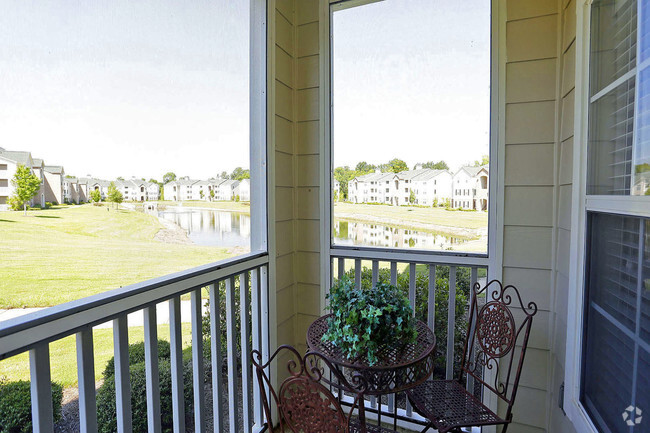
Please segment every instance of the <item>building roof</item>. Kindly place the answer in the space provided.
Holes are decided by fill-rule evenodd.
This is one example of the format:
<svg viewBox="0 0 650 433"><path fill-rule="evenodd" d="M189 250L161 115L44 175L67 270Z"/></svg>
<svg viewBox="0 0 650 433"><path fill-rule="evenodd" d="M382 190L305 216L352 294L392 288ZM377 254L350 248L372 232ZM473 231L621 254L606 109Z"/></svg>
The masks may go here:
<svg viewBox="0 0 650 433"><path fill-rule="evenodd" d="M471 177L476 177L481 170L485 170L487 174L488 172L489 174L489 170L488 166L481 166L477 167L473 166L463 166L455 173L457 174L461 171L463 170L467 172Z"/></svg>
<svg viewBox="0 0 650 433"><path fill-rule="evenodd" d="M426 172L419 175L414 179L412 179L416 182L425 181L427 181L445 173L449 174L451 177L451 172L450 174L447 170L435 169L426 169L425 168Z"/></svg>
<svg viewBox="0 0 650 433"><path fill-rule="evenodd" d="M356 177L352 180L356 180L361 182L382 181L393 177L397 174L392 172L388 173L381 173L374 172L376 173L371 173L364 175Z"/></svg>
<svg viewBox="0 0 650 433"><path fill-rule="evenodd" d="M234 188L235 187L239 184L239 181L237 180L227 179L229 180L226 180L219 185L221 188L221 186Z"/></svg>
<svg viewBox="0 0 650 433"><path fill-rule="evenodd" d="M0 156L7 160L15 162L15 163L24 165L30 168L34 167L33 166L32 158L30 152L16 151L12 151L0 150Z"/></svg>
<svg viewBox="0 0 650 433"><path fill-rule="evenodd" d="M33 158L33 167L39 167L43 166L44 163L42 159L37 158Z"/></svg>
<svg viewBox="0 0 650 433"><path fill-rule="evenodd" d="M56 174L62 174L64 173L64 169L63 166L50 166L46 165L45 167L44 165L44 170L49 173Z"/></svg>

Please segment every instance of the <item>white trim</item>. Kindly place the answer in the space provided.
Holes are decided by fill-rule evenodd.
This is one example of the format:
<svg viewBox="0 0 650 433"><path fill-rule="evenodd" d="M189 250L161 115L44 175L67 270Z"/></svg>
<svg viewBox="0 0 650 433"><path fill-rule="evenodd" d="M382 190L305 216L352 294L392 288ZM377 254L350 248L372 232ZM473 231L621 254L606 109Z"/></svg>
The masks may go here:
<svg viewBox="0 0 650 433"><path fill-rule="evenodd" d="M608 85L590 98L590 102L593 103L599 99L606 95L619 86L624 83L628 80L636 75L637 68L635 67L631 69L631 70L624 74L613 82Z"/></svg>
<svg viewBox="0 0 650 433"><path fill-rule="evenodd" d="M580 384L583 340L584 306L584 281L586 237L586 211L602 211L607 213L646 215L650 214L647 198L631 196L586 196L587 174L587 150L589 102L605 90L611 88L614 83L603 90L593 98L589 98L589 54L591 2L576 5L576 71L575 108L574 113L575 123L574 138L572 207L569 266L569 289L567 311L567 328L565 370L565 389L564 410L577 432L596 433L598 432L580 400Z"/></svg>
<svg viewBox="0 0 650 433"><path fill-rule="evenodd" d="M269 348L277 348L277 299L276 294L277 286L276 245L276 166L275 151L276 143L275 114L276 82L275 78L276 64L275 48L276 44L275 36L276 32L276 0L266 0L267 34L266 33L267 47L266 53L267 65L266 87L267 95L266 117L267 133L267 167L266 171L267 179L267 217L268 231L267 235L268 257L268 296Z"/></svg>
<svg viewBox="0 0 650 433"><path fill-rule="evenodd" d="M331 280L331 265L329 252L331 240L331 226L333 210L331 204L331 181L333 170L332 166L331 137L330 123L331 119L331 88L330 51L331 47L330 0L319 0L319 93L320 105L319 128L319 150L321 166L320 171L320 218L321 222L320 239L320 265L321 272L320 285L320 309L325 314L326 296Z"/></svg>
<svg viewBox="0 0 650 433"><path fill-rule="evenodd" d="M584 199L586 195L586 164L587 158L586 145L588 128L589 88L589 51L590 25L589 20L591 4L576 4L576 57L574 128L572 207L569 266L569 287L567 311L567 330L565 368L564 409L568 418L578 432L597 432L580 401L580 385L583 309L584 247L585 243L585 222Z"/></svg>
<svg viewBox="0 0 650 433"><path fill-rule="evenodd" d="M331 65L330 61L331 45L331 16L330 3L337 3L332 8L339 9L343 7L340 2L331 0L320 0L319 8L320 30L320 122L321 188L326 189L320 193L321 222L320 251L321 275L321 310L325 309L325 294L331 280L331 254L343 254L347 257L359 256L364 258L370 255L385 259L389 256L397 261L430 261L434 263L454 263L461 262L465 265L488 266L488 279L502 279L504 218L504 183L505 149L506 32L507 13L506 0L492 0L491 23L491 51L490 142L490 168L488 236L488 246L487 255L449 254L434 254L430 251L408 252L410 251L370 249L331 247L331 223L332 219L331 188L332 161L331 154L331 118L332 96L330 91L331 83ZM495 411L498 403L497 397L485 400L486 404ZM490 433L497 430L492 427L484 427L483 432ZM361 0L359 4L370 3L374 0ZM429 254L428 258L424 259L423 254Z"/></svg>

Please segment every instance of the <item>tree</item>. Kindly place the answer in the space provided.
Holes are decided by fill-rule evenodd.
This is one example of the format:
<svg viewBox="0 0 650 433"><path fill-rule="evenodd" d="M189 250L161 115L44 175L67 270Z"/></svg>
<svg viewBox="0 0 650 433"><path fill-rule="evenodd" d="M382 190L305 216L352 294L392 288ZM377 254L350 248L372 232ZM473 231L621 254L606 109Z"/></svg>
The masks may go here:
<svg viewBox="0 0 650 433"><path fill-rule="evenodd" d="M171 172L167 172L163 177L163 184L166 184L170 182L175 181L177 177L175 173Z"/></svg>
<svg viewBox="0 0 650 433"><path fill-rule="evenodd" d="M431 161L421 164L423 169L424 168L430 169L445 170L449 170L449 166L448 165L445 161L442 160L437 162Z"/></svg>
<svg viewBox="0 0 650 433"><path fill-rule="evenodd" d="M342 167L338 167L334 169L334 178L339 182L340 186L340 198L343 200L347 200L348 196L348 182L354 178L358 173L348 167L350 166L344 166Z"/></svg>
<svg viewBox="0 0 650 433"><path fill-rule="evenodd" d="M230 179L240 181L244 179L250 179L250 170L246 169L246 170L241 167L236 167L233 171L230 176Z"/></svg>
<svg viewBox="0 0 650 433"><path fill-rule="evenodd" d="M364 161L362 161L356 164L355 170L360 174L365 174L374 172L377 168L377 166L368 163Z"/></svg>
<svg viewBox="0 0 650 433"><path fill-rule="evenodd" d="M122 194L116 187L114 182L111 182L108 189L108 195L107 197L109 201L117 205L118 210L119 208L119 203L122 203L123 199L123 195Z"/></svg>
<svg viewBox="0 0 650 433"><path fill-rule="evenodd" d="M120 181L124 181L124 178L121 176L120 176L116 178L118 179L116 180Z"/></svg>
<svg viewBox="0 0 650 433"><path fill-rule="evenodd" d="M378 166L379 170L383 173L398 173L402 171L408 171L408 166L405 161L395 158L387 162Z"/></svg>
<svg viewBox="0 0 650 433"><path fill-rule="evenodd" d="M91 201L92 201L95 203L97 203L101 201L101 193L99 189L97 189L90 192L90 194Z"/></svg>
<svg viewBox="0 0 650 433"><path fill-rule="evenodd" d="M39 189L42 181L31 171L31 169L19 163L15 174L11 182L15 189L11 199L14 206L23 207L24 213L26 216L27 202L35 196Z"/></svg>
<svg viewBox="0 0 650 433"><path fill-rule="evenodd" d="M481 160L478 160L474 161L474 167L478 167L488 165L489 163L489 156L487 155L482 155Z"/></svg>
<svg viewBox="0 0 650 433"><path fill-rule="evenodd" d="M210 197L210 201L213 201L215 197L215 193L214 190L210 190L210 194L209 192Z"/></svg>
<svg viewBox="0 0 650 433"><path fill-rule="evenodd" d="M204 191L202 190L200 190L200 197L202 201L204 197Z"/></svg>
<svg viewBox="0 0 650 433"><path fill-rule="evenodd" d="M409 201L410 204L415 204L416 198L415 194L413 190L410 190Z"/></svg>
<svg viewBox="0 0 650 433"><path fill-rule="evenodd" d="M220 175L219 174L219 178L226 180L230 179L230 175L225 171L222 171Z"/></svg>

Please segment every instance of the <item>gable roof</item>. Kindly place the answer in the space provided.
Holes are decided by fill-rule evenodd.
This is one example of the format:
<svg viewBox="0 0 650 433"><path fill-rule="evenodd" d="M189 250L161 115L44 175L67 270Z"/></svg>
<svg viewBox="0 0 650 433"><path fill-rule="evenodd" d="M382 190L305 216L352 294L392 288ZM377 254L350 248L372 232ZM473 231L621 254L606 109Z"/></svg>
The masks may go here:
<svg viewBox="0 0 650 433"><path fill-rule="evenodd" d="M63 174L64 170L63 166L50 166L46 165L45 167L44 165L44 170L49 173L54 174Z"/></svg>
<svg viewBox="0 0 650 433"><path fill-rule="evenodd" d="M481 166L477 167L471 166L463 166L454 174L458 174L459 172L464 170L471 177L475 177L483 170L488 174L489 174L489 170L487 166Z"/></svg>
<svg viewBox="0 0 650 433"><path fill-rule="evenodd" d="M33 161L30 152L18 151L12 151L0 150L0 156L10 161L27 166L27 167L32 168L33 166Z"/></svg>

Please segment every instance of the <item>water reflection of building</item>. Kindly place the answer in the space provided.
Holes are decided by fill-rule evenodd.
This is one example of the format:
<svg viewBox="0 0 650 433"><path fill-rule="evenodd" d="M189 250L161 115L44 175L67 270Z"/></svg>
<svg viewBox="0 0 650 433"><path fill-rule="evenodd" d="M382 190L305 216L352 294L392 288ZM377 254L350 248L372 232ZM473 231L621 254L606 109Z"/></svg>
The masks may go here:
<svg viewBox="0 0 650 433"><path fill-rule="evenodd" d="M387 226L379 224L344 221L338 220L334 222L334 235L337 244L400 248L411 248L437 250L455 249L454 247L467 241L459 238L409 229Z"/></svg>

